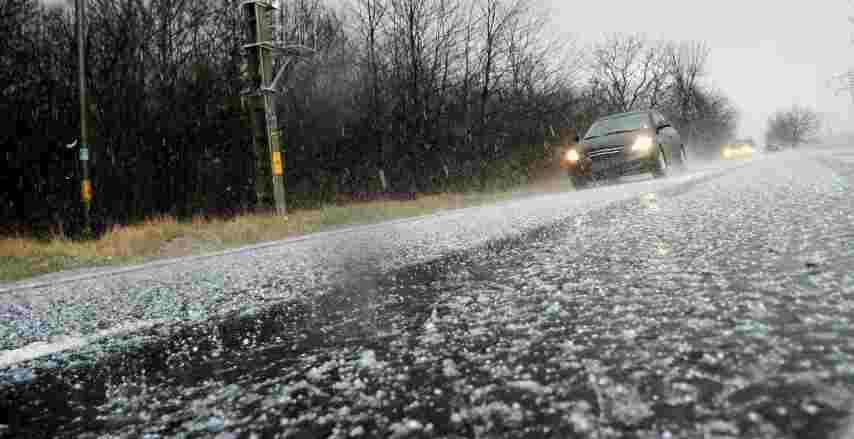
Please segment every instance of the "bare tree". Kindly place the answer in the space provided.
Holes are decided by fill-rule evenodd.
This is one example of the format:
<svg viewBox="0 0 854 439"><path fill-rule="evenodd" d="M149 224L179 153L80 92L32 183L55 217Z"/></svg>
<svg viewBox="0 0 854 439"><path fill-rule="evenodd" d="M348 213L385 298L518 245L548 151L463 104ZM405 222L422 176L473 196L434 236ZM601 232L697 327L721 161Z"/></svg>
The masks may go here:
<svg viewBox="0 0 854 439"><path fill-rule="evenodd" d="M682 128L683 134L692 140L696 135L696 126L694 122L698 116L698 111L696 99L697 90L700 86L699 82L705 74L705 69L709 53L708 47L703 42L684 42L682 43L669 45L665 53L668 71L671 79L671 118Z"/></svg>
<svg viewBox="0 0 854 439"><path fill-rule="evenodd" d="M455 71L461 48L459 40L464 23L463 7L464 3L458 0L435 0L433 11L433 23L430 27L427 45L428 67L424 100L425 104L424 118L426 149L428 174L439 174L446 179L450 177L447 161L443 156L453 151L453 129L456 123L451 116L455 91Z"/></svg>
<svg viewBox="0 0 854 439"><path fill-rule="evenodd" d="M664 85L666 70L662 61L662 52L657 45L650 43L638 35L612 35L594 49L591 62L593 88L601 94L610 111L625 112L655 103Z"/></svg>
<svg viewBox="0 0 854 439"><path fill-rule="evenodd" d="M512 0L508 2L500 0L481 0L481 16L480 23L482 31L482 45L480 65L480 81L478 125L477 131L483 158L490 158L489 152L487 132L490 119L489 106L496 84L502 73L497 68L500 62L499 58L503 53L502 41L508 28L514 20L527 6L523 0Z"/></svg>
<svg viewBox="0 0 854 439"><path fill-rule="evenodd" d="M795 147L808 142L814 141L820 130L821 124L820 116L812 109L796 104L794 104L790 109L778 111L771 118L768 123L766 134L766 138L785 143Z"/></svg>
<svg viewBox="0 0 854 439"><path fill-rule="evenodd" d="M380 125L382 117L381 87L382 79L380 75L380 27L387 9L386 0L359 0L356 5L357 31L361 37L364 50L365 77L368 90L368 98L366 116L368 120L369 129L376 142L376 164L383 191L387 190L387 181L385 176L383 154L384 148Z"/></svg>
<svg viewBox="0 0 854 439"><path fill-rule="evenodd" d="M514 18L508 27L504 40L505 48L505 68L508 72L501 84L502 94L500 107L506 112L502 126L509 128L515 136L510 142L518 143L531 141L532 136L544 132L550 127L570 127L574 125L571 114L574 102L568 91L572 89L577 75L581 67L580 52L574 45L575 41L566 35L552 37L549 33L545 11L540 13L530 12Z"/></svg>
<svg viewBox="0 0 854 439"><path fill-rule="evenodd" d="M461 101L462 124L464 132L464 150L467 152L473 152L474 132L472 120L473 116L473 109L472 92L475 85L474 61L473 52L475 51L474 42L474 33L479 19L475 14L475 2L471 2L465 14L464 29L463 52L462 56L463 62L462 76L459 89L458 100Z"/></svg>
<svg viewBox="0 0 854 439"><path fill-rule="evenodd" d="M32 25L34 20L30 13L34 6L33 0L0 0L0 97L4 97L12 90L8 90L15 84L20 85L20 81L24 81L28 75L23 71L20 66L16 66L16 60L28 55L27 50L31 47L30 43L31 37L28 27Z"/></svg>

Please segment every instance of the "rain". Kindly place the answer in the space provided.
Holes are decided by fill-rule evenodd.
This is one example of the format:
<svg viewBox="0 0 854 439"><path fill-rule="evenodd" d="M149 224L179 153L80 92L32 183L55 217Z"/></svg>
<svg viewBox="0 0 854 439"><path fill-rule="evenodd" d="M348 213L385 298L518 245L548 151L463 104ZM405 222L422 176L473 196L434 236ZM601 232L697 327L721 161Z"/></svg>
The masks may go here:
<svg viewBox="0 0 854 439"><path fill-rule="evenodd" d="M16 127L1 138L0 187L0 438L152 439L387 438L781 439L854 437L854 133L851 126L852 71L841 54L839 7L781 3L771 6L712 4L601 2L587 5L547 0L262 0L213 2L0 0L0 90L0 114ZM792 32L806 21L819 23L823 32Z"/></svg>

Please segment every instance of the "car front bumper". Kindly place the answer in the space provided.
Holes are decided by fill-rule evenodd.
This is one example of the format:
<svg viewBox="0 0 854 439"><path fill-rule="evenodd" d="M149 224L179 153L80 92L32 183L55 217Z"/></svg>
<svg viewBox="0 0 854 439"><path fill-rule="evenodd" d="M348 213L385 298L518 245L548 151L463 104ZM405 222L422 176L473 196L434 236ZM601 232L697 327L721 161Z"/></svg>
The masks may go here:
<svg viewBox="0 0 854 439"><path fill-rule="evenodd" d="M728 152L722 152L721 157L726 160L731 160L748 159L753 157L753 151L746 152L742 151L730 151Z"/></svg>
<svg viewBox="0 0 854 439"><path fill-rule="evenodd" d="M587 155L583 156L579 161L574 163L566 162L564 164L570 175L577 176L614 177L652 172L655 168L656 161L654 155L644 154L628 154L622 152L613 154L602 155L591 157Z"/></svg>

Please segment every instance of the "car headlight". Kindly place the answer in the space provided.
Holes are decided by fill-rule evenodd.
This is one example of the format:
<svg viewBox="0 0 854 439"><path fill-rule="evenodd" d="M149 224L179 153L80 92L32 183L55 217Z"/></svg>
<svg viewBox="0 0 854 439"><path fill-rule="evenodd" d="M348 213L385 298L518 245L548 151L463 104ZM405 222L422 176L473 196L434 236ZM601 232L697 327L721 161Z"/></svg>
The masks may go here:
<svg viewBox="0 0 854 439"><path fill-rule="evenodd" d="M732 151L728 149L725 149L723 152L723 156L726 158L728 158L732 155Z"/></svg>
<svg viewBox="0 0 854 439"><path fill-rule="evenodd" d="M574 163L579 161L580 159L580 155L576 149L570 149L565 153L565 157L567 161Z"/></svg>
<svg viewBox="0 0 854 439"><path fill-rule="evenodd" d="M646 152L650 151L653 147L653 139L649 136L643 135L637 137L632 145L631 150L634 152Z"/></svg>

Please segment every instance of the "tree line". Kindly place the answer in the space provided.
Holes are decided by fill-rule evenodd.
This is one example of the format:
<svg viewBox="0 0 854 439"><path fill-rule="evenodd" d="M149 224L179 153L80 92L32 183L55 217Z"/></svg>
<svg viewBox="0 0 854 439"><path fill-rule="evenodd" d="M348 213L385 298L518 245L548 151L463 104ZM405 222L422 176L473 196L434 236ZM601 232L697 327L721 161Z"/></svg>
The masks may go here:
<svg viewBox="0 0 854 439"><path fill-rule="evenodd" d="M709 49L701 42L654 42L641 35L614 34L588 46L550 30L548 16L535 0L353 0L337 6L318 0L283 0L277 12L275 35L281 40L315 48L316 56L295 68L278 101L286 170L286 186L290 207L314 207L345 198L366 198L385 193L413 193L500 188L523 183L554 164L553 148L565 128L583 132L595 118L611 112L657 107L682 131L693 151L701 152L733 134L738 114L727 97L704 82ZM85 36L92 168L95 197L93 214L101 227L137 221L153 215L231 215L254 207L254 155L247 115L242 111L243 30L238 2L230 0L88 0ZM36 0L0 0L0 115L11 128L0 131L5 161L0 165L0 223L35 230L75 230L80 226L79 167L74 149L66 147L79 137L74 9L66 5L48 6Z"/></svg>
<svg viewBox="0 0 854 439"><path fill-rule="evenodd" d="M776 111L768 120L765 135L766 143L775 144L781 144L795 148L803 144L816 141L820 133L821 125L821 118L815 111L808 107L794 103L790 108Z"/></svg>

